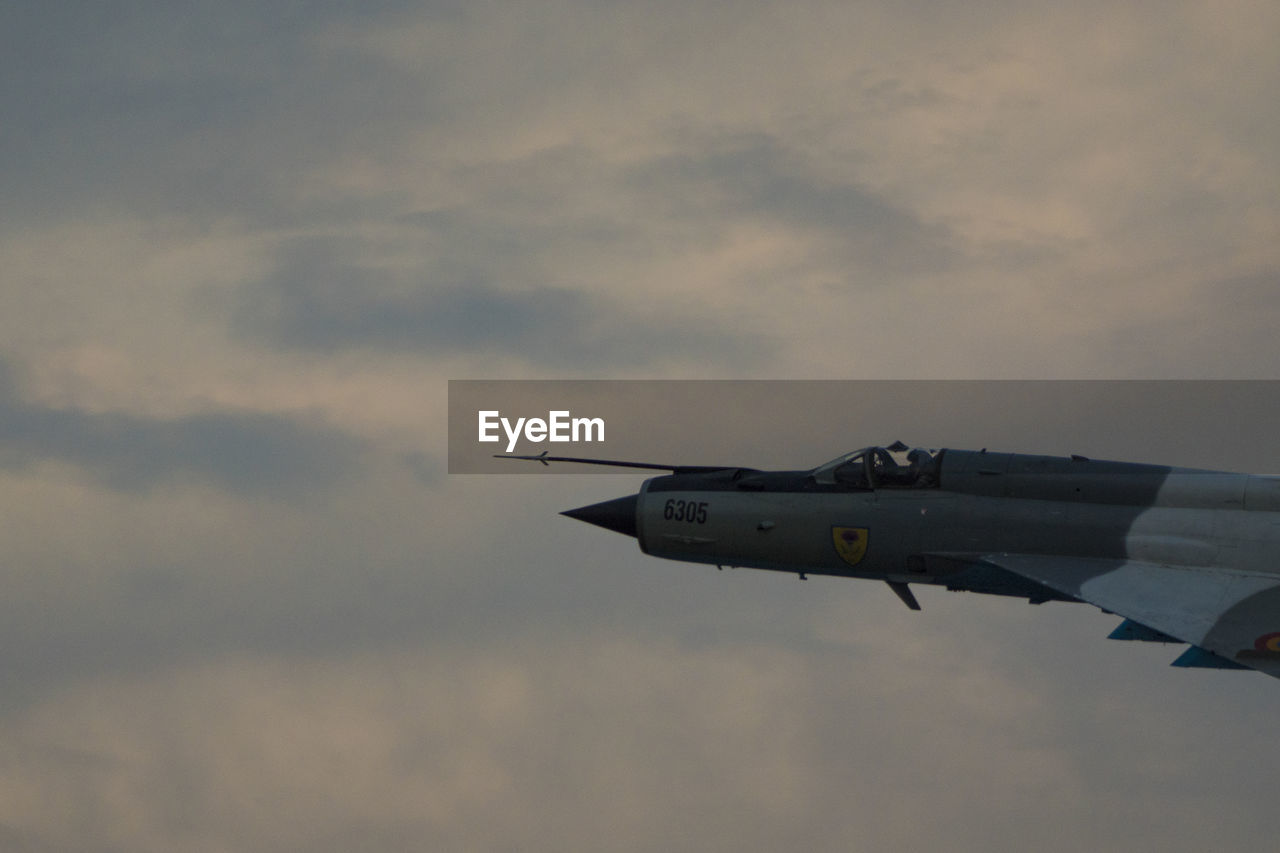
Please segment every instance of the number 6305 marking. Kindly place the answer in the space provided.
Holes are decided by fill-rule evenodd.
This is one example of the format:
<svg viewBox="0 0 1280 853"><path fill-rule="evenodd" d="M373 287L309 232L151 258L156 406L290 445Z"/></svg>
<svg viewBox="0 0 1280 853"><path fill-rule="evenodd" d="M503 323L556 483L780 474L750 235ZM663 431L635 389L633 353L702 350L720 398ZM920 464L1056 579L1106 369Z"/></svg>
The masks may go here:
<svg viewBox="0 0 1280 853"><path fill-rule="evenodd" d="M682 521L690 523L703 524L707 521L708 507L708 502L702 501L698 502L673 499L668 499L665 503L662 517L666 520Z"/></svg>

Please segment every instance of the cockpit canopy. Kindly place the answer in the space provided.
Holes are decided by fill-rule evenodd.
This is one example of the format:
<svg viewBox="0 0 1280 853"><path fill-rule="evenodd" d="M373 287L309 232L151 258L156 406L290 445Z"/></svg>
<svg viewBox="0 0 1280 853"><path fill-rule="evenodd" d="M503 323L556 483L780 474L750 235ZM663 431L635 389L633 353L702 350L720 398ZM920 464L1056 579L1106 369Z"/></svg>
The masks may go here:
<svg viewBox="0 0 1280 853"><path fill-rule="evenodd" d="M938 470L942 452L935 453L919 448L908 450L907 445L898 442L887 447L867 447L841 456L813 470L810 475L815 482L826 485L840 485L852 489L879 489L936 488L938 484Z"/></svg>

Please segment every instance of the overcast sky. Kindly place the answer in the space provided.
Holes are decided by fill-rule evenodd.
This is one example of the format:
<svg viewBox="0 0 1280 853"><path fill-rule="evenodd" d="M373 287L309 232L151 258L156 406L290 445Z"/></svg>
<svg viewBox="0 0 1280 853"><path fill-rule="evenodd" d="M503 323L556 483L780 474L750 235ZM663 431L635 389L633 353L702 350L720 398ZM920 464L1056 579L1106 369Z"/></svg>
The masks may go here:
<svg viewBox="0 0 1280 853"><path fill-rule="evenodd" d="M559 517L557 511L634 491L641 477L456 477L445 473L448 378L1275 379L1280 371L1280 7L1273 3L427 2L140 2L7 4L0 14L0 609L0 844L11 851L680 850L1262 850L1274 844L1276 682L1256 674L1169 670L1176 648L1105 641L1116 620L1089 608L924 591L913 614L879 584L696 567L644 558L630 540ZM1272 402L1235 412L1207 384L1205 409L1168 413L1152 397L1064 413L1039 395L992 412L961 406L918 424L842 400L816 411L779 413L762 437L742 422L696 459L709 440L671 432L662 461L814 464L860 445L894 440L1280 472Z"/></svg>

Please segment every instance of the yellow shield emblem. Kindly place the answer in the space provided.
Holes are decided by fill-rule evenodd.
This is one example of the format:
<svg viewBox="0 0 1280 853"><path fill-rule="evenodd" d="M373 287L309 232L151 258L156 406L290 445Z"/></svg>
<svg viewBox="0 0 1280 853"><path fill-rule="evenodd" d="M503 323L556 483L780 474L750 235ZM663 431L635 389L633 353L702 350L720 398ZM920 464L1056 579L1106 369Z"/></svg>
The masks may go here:
<svg viewBox="0 0 1280 853"><path fill-rule="evenodd" d="M833 526L832 531L832 537L835 549L843 561L852 566L858 564L863 558L867 549L868 537L868 528L860 528Z"/></svg>

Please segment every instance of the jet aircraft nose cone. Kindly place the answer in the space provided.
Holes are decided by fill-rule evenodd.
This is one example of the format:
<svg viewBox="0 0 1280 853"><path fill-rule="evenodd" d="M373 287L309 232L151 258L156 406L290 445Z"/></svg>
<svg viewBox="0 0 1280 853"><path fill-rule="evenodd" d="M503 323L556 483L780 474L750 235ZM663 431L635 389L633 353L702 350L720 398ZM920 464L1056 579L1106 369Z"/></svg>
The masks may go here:
<svg viewBox="0 0 1280 853"><path fill-rule="evenodd" d="M633 494L627 496L570 510L562 511L563 515L633 537L637 537L637 529L636 518L638 495Z"/></svg>

